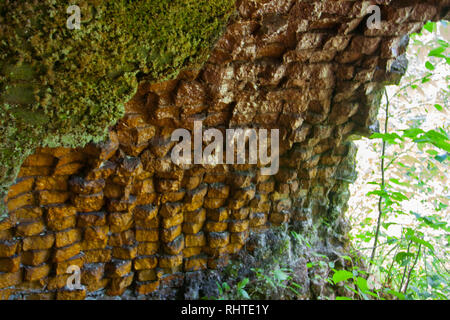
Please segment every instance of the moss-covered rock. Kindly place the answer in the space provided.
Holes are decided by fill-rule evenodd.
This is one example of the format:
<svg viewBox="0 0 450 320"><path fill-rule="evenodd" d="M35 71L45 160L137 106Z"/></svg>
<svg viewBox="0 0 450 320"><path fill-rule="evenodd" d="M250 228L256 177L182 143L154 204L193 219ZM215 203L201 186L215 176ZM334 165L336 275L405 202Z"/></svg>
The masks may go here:
<svg viewBox="0 0 450 320"><path fill-rule="evenodd" d="M139 78L156 81L174 77L185 67L196 67L206 60L213 42L218 38L233 10L235 0L90 0L84 1L70 0L2 0L0 4L0 196L4 193L15 178L22 162L37 146L79 146L91 141L97 142L103 139L109 126L115 123L124 113L124 104L135 92ZM67 7L78 4L81 14L81 28L72 30L67 27L67 21L72 13L67 13Z"/></svg>

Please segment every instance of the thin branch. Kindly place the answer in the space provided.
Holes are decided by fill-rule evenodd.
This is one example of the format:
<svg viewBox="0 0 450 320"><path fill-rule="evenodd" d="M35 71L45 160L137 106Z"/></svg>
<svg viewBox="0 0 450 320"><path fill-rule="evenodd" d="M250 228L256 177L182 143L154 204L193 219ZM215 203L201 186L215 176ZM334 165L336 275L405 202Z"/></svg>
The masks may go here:
<svg viewBox="0 0 450 320"><path fill-rule="evenodd" d="M396 251L393 258L388 271L387 276L385 279L384 283L383 281L382 290L384 290L385 289L387 284L391 282L391 273L393 266L395 262L395 259L394 259L397 253L400 246L398 244L393 248L396 248Z"/></svg>
<svg viewBox="0 0 450 320"><path fill-rule="evenodd" d="M398 292L401 292L401 288L402 289L406 274L407 266L406 264L405 267L402 278L401 283L399 287ZM411 243L412 245L412 240L410 240L410 241L407 248L407 255L409 255L410 251Z"/></svg>
<svg viewBox="0 0 450 320"><path fill-rule="evenodd" d="M379 235L382 215L383 211L382 206L382 198L380 195L378 203L378 216L375 235L374 245L371 254L370 262L370 266L372 266L375 258ZM383 192L385 188L385 165L384 167L386 148L386 142L383 138L382 147L381 164L380 168L381 168L381 183L380 187ZM384 90L386 101L385 115L384 130L385 135L388 129L389 113L389 99L386 88Z"/></svg>
<svg viewBox="0 0 450 320"><path fill-rule="evenodd" d="M407 289L409 285L410 280L412 271L415 267L416 266L420 255L421 249L422 244L419 244L418 252L416 256L416 258L412 266L409 271L407 279L403 293L406 294Z"/></svg>

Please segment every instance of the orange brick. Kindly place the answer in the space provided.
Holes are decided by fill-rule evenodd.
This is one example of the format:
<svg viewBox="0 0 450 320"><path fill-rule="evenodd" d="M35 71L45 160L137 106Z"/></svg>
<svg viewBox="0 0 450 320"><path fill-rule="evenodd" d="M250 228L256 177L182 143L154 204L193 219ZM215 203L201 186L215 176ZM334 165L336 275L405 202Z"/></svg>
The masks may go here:
<svg viewBox="0 0 450 320"><path fill-rule="evenodd" d="M12 286L19 284L22 280L22 275L21 271L17 271L19 272L11 273L0 273L0 289L6 288Z"/></svg>
<svg viewBox="0 0 450 320"><path fill-rule="evenodd" d="M119 296L123 294L127 287L131 285L133 278L134 274L132 271L131 273L121 278L112 278L108 287L106 293L111 296Z"/></svg>
<svg viewBox="0 0 450 320"><path fill-rule="evenodd" d="M137 257L134 261L134 269L137 270L141 270L152 269L156 268L156 267L158 263L158 258L157 260L156 256L143 256L141 257Z"/></svg>
<svg viewBox="0 0 450 320"><path fill-rule="evenodd" d="M41 264L49 260L51 255L51 251L47 249L45 250L38 250L24 251L22 254L22 264L27 265L36 266Z"/></svg>
<svg viewBox="0 0 450 320"><path fill-rule="evenodd" d="M142 270L138 271L138 280L141 281L153 281L157 279L157 275L155 269L151 269L149 270Z"/></svg>
<svg viewBox="0 0 450 320"><path fill-rule="evenodd" d="M86 290L84 287L83 289L69 290L62 290L57 292L56 297L57 300L84 300L86 296Z"/></svg>
<svg viewBox="0 0 450 320"><path fill-rule="evenodd" d="M81 277L81 283L88 286L91 284L95 284L99 282L103 277L104 275L105 269L103 264L85 264L83 267Z"/></svg>
<svg viewBox="0 0 450 320"><path fill-rule="evenodd" d="M202 270L206 269L207 267L207 258L205 257L191 257L193 258L184 259L184 270L187 272Z"/></svg>
<svg viewBox="0 0 450 320"><path fill-rule="evenodd" d="M204 207L208 209L216 209L221 207L226 203L227 199L211 198L206 198L204 202Z"/></svg>
<svg viewBox="0 0 450 320"><path fill-rule="evenodd" d="M134 230L128 230L126 231L109 235L108 241L108 245L113 246L133 245L136 241L135 233Z"/></svg>
<svg viewBox="0 0 450 320"><path fill-rule="evenodd" d="M265 225L267 221L267 215L263 213L252 213L250 216L250 227L256 227Z"/></svg>
<svg viewBox="0 0 450 320"><path fill-rule="evenodd" d="M52 230L57 231L61 231L66 229L73 228L76 226L76 222L77 222L76 216L68 216L70 217L48 220L47 223L47 227Z"/></svg>
<svg viewBox="0 0 450 320"><path fill-rule="evenodd" d="M160 212L161 216L165 218L169 218L174 216L178 214L181 210L182 208L182 204L180 203L169 203L169 202L162 205Z"/></svg>
<svg viewBox="0 0 450 320"><path fill-rule="evenodd" d="M80 213L78 216L77 226L83 228L83 227L94 226L102 226L106 224L106 216L105 212L91 212L89 213Z"/></svg>
<svg viewBox="0 0 450 320"><path fill-rule="evenodd" d="M143 295L151 293L157 290L158 290L160 282L158 281L152 281L148 282L137 282L136 285L136 290L137 294L141 294Z"/></svg>
<svg viewBox="0 0 450 320"><path fill-rule="evenodd" d="M201 254L202 250L202 247L190 247L188 248L184 248L183 251L183 257L185 258L189 258L193 256L195 256Z"/></svg>
<svg viewBox="0 0 450 320"><path fill-rule="evenodd" d="M25 222L21 223L17 225L16 230L16 235L19 236L31 236L39 234L43 232L45 228L45 226L42 220L35 220L37 221Z"/></svg>
<svg viewBox="0 0 450 320"><path fill-rule="evenodd" d="M104 198L103 193L97 193L99 194L89 195L79 195L73 196L72 201L78 212L93 212L100 211L104 204Z"/></svg>
<svg viewBox="0 0 450 320"><path fill-rule="evenodd" d="M203 223L184 223L183 226L183 232L187 234L196 234L202 229L203 225Z"/></svg>
<svg viewBox="0 0 450 320"><path fill-rule="evenodd" d="M14 236L13 229L8 229L10 230L4 230L0 231L0 240L12 240Z"/></svg>
<svg viewBox="0 0 450 320"><path fill-rule="evenodd" d="M53 261L56 262L61 262L67 260L76 255L80 253L81 247L80 243L75 243L75 244L61 248L55 250L53 257Z"/></svg>
<svg viewBox="0 0 450 320"><path fill-rule="evenodd" d="M69 199L70 195L68 192L60 191L42 191L40 192L39 193L39 202L41 205L45 205L62 204L66 202Z"/></svg>
<svg viewBox="0 0 450 320"><path fill-rule="evenodd" d="M200 209L195 211L187 212L185 214L184 221L190 223L203 223L206 219L206 210L202 208Z"/></svg>
<svg viewBox="0 0 450 320"><path fill-rule="evenodd" d="M41 279L47 276L50 272L51 268L49 264L44 263L38 266L28 266L24 268L25 273L24 274L24 280L27 281L33 281Z"/></svg>
<svg viewBox="0 0 450 320"><path fill-rule="evenodd" d="M185 237L185 241L186 247L200 247L205 245L206 243L206 238L203 232L198 232L200 233L192 234L187 234Z"/></svg>
<svg viewBox="0 0 450 320"><path fill-rule="evenodd" d="M157 242L140 242L142 243L138 243L138 250L137 254L145 256L146 255L152 255L158 252L159 247L159 243Z"/></svg>
<svg viewBox="0 0 450 320"><path fill-rule="evenodd" d="M61 275L51 276L48 278L47 289L48 290L55 290L60 289L66 287L68 278L72 275L68 274L63 274Z"/></svg>
<svg viewBox="0 0 450 320"><path fill-rule="evenodd" d="M32 191L33 186L34 182L34 178L25 178L23 179L19 179L15 184L10 187L8 194L8 199L13 198L21 194L26 193Z"/></svg>
<svg viewBox="0 0 450 320"><path fill-rule="evenodd" d="M159 240L159 230L157 229L141 229L137 228L136 231L136 240L140 242L155 242Z"/></svg>
<svg viewBox="0 0 450 320"><path fill-rule="evenodd" d="M73 152L67 153L67 154L59 158L56 166L59 167L61 167L67 164L76 162L81 163L85 162L86 156L83 152L79 152L75 151Z"/></svg>
<svg viewBox="0 0 450 320"><path fill-rule="evenodd" d="M208 243L209 247L214 248L221 248L227 246L230 241L230 234L227 232L212 232L208 234Z"/></svg>
<svg viewBox="0 0 450 320"><path fill-rule="evenodd" d="M183 222L184 217L182 212L168 218L166 218L162 219L162 228L167 229L179 225Z"/></svg>
<svg viewBox="0 0 450 320"><path fill-rule="evenodd" d="M106 241L108 238L109 226L90 226L92 227L87 227L84 232L84 239L90 241L94 241L99 240Z"/></svg>
<svg viewBox="0 0 450 320"><path fill-rule="evenodd" d="M73 175L79 172L84 166L84 164L75 162L76 163L72 163L58 167L55 169L53 174L56 176L71 175Z"/></svg>
<svg viewBox="0 0 450 320"><path fill-rule="evenodd" d="M163 249L166 254L175 255L180 253L184 247L185 245L184 237L181 233L181 235L177 237L173 240L171 242L165 243L163 245Z"/></svg>
<svg viewBox="0 0 450 320"><path fill-rule="evenodd" d="M76 215L77 212L75 207L70 205L62 205L60 206L56 206L48 208L47 213L47 219L51 221L52 220L60 219L73 216Z"/></svg>
<svg viewBox="0 0 450 320"><path fill-rule="evenodd" d="M81 247L83 251L90 250L98 249L102 249L106 248L107 244L107 239L103 239L105 240L83 240L81 243Z"/></svg>
<svg viewBox="0 0 450 320"><path fill-rule="evenodd" d="M11 212L17 209L27 206L32 206L35 204L35 200L33 194L31 193L27 193L19 196L15 198L11 199L8 200L7 205L8 211Z"/></svg>
<svg viewBox="0 0 450 320"><path fill-rule="evenodd" d="M128 230L129 229L133 226L133 215L131 211L127 212L114 212L109 214L108 219L111 231L111 232L116 233Z"/></svg>
<svg viewBox="0 0 450 320"><path fill-rule="evenodd" d="M155 218L158 212L158 208L157 206L149 205L144 205L142 206L137 206L134 210L135 219L138 220L149 221Z"/></svg>
<svg viewBox="0 0 450 320"><path fill-rule="evenodd" d="M84 257L83 259L86 264L89 263L96 263L107 262L111 260L112 253L112 249L97 249L93 250L90 250L84 251Z"/></svg>
<svg viewBox="0 0 450 320"><path fill-rule="evenodd" d="M19 172L18 177L20 178L24 177L41 176L50 176L53 170L53 167L40 167L36 166L28 167L22 166Z"/></svg>
<svg viewBox="0 0 450 320"><path fill-rule="evenodd" d="M159 262L159 267L163 268L167 268L169 269L174 268L182 264L183 260L183 258L182 254L178 254L180 255L164 255L160 257Z"/></svg>
<svg viewBox="0 0 450 320"><path fill-rule="evenodd" d="M28 166L45 167L49 167L53 166L55 159L52 155L35 153L31 155L26 158L23 164L23 166Z"/></svg>
<svg viewBox="0 0 450 320"><path fill-rule="evenodd" d="M220 208L216 209L208 209L207 212L207 218L210 220L220 222L227 220L229 216L229 209L225 208Z"/></svg>
<svg viewBox="0 0 450 320"><path fill-rule="evenodd" d="M137 246L129 246L125 247L113 247L112 252L112 254L113 258L125 260L131 260L135 258L137 254Z"/></svg>
<svg viewBox="0 0 450 320"><path fill-rule="evenodd" d="M186 193L184 190L179 190L179 191L164 193L161 195L160 202L163 204L169 202L176 202L181 201L184 197Z"/></svg>
<svg viewBox="0 0 450 320"><path fill-rule="evenodd" d="M229 231L232 232L241 232L247 230L249 227L249 220L239 220L237 221L231 221L229 224Z"/></svg>
<svg viewBox="0 0 450 320"><path fill-rule="evenodd" d="M43 177L36 177L35 190L38 191L50 190L55 191L67 191L68 189L68 182L67 184L68 177L64 176L47 176Z"/></svg>
<svg viewBox="0 0 450 320"><path fill-rule="evenodd" d="M239 220L243 220L247 218L250 212L250 210L248 207L244 207L237 210L232 210L232 211L231 215L233 219Z"/></svg>
<svg viewBox="0 0 450 320"><path fill-rule="evenodd" d="M227 222L223 222L207 221L205 225L205 226L204 230L208 232L222 232L226 231L228 227L228 223Z"/></svg>
<svg viewBox="0 0 450 320"><path fill-rule="evenodd" d="M14 213L17 219L17 221L21 222L28 221L36 220L41 217L43 216L43 209L39 207L27 207L25 208L21 208L15 211Z"/></svg>
<svg viewBox="0 0 450 320"><path fill-rule="evenodd" d="M111 262L110 262L106 265L105 269L107 276L107 277L114 278L123 277L130 273L131 271L132 265L132 261L130 260L116 260Z"/></svg>
<svg viewBox="0 0 450 320"><path fill-rule="evenodd" d="M55 246L58 247L64 247L73 243L81 240L81 231L78 229L69 229L64 231L56 232L55 235Z"/></svg>
<svg viewBox="0 0 450 320"><path fill-rule="evenodd" d="M244 245L249 235L248 229L247 231L245 231L237 233L231 233L231 243L236 244Z"/></svg>
<svg viewBox="0 0 450 320"><path fill-rule="evenodd" d="M5 258L0 258L0 272L8 272L6 273L16 272L20 270L21 257L20 255L16 255L11 257Z"/></svg>
<svg viewBox="0 0 450 320"><path fill-rule="evenodd" d="M18 247L18 241L10 240L12 241L7 240L9 241L0 241L0 258L2 258L14 256Z"/></svg>
<svg viewBox="0 0 450 320"><path fill-rule="evenodd" d="M169 242L173 240L182 233L182 225L178 225L168 229L162 229L161 234L161 240L164 242Z"/></svg>

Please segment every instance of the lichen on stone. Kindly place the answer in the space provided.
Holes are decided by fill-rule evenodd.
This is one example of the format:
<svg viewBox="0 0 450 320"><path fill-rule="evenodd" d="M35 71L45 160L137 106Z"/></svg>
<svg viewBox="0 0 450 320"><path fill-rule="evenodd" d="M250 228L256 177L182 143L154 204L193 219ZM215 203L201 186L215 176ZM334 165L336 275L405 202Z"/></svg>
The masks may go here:
<svg viewBox="0 0 450 320"><path fill-rule="evenodd" d="M138 80L159 81L175 77L182 69L199 67L207 58L213 43L218 38L234 8L234 0L144 0L140 1L124 0L37 0L33 1L17 0L5 0L0 3L0 199L5 194L9 186L13 182L24 159L38 146L62 146L73 147L101 141L105 136L110 126L124 115L124 105L136 91ZM66 11L70 5L78 5L81 13L81 29L70 29L66 27L67 19L72 15Z"/></svg>

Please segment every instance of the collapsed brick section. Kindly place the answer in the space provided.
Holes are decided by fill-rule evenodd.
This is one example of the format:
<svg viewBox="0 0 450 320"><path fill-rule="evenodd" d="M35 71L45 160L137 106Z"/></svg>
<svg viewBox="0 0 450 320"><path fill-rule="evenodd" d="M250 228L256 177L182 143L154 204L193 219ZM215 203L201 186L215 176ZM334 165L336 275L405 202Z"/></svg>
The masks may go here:
<svg viewBox="0 0 450 320"><path fill-rule="evenodd" d="M256 1L244 0L237 3L238 13L212 51L210 59L201 70L187 71L174 80L154 84L142 83L135 97L126 106L126 115L110 132L110 141L80 149L39 149L23 163L17 183L9 190L7 201L10 216L0 223L0 298L83 299L87 293L105 289L108 295L121 295L130 288L137 294L147 294L165 286L182 286L184 274L192 271L217 268L227 264L229 257L243 248L250 233L263 231L271 226L306 220L328 210L330 192L336 192L341 176L337 168L349 151L345 139L352 133L368 132L373 125L383 84L397 81L402 75L401 57L407 45L407 34L419 31L425 21L439 18L450 1ZM280 170L275 176L262 176L257 165L175 166L170 158L172 131L178 128L192 129L195 120L202 120L204 128L275 128L280 130ZM367 8L376 2L382 9L381 29L366 28ZM68 268L72 264L81 267L83 290L67 290Z"/></svg>

